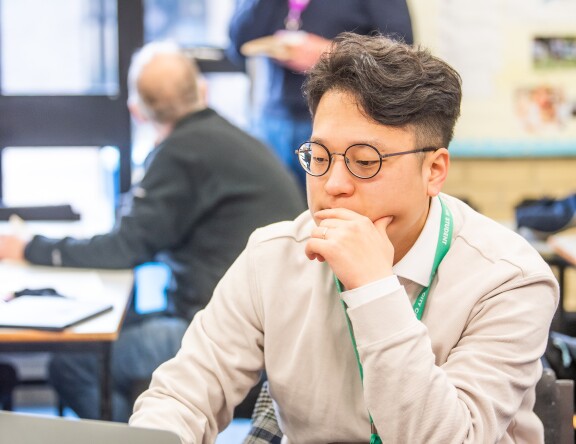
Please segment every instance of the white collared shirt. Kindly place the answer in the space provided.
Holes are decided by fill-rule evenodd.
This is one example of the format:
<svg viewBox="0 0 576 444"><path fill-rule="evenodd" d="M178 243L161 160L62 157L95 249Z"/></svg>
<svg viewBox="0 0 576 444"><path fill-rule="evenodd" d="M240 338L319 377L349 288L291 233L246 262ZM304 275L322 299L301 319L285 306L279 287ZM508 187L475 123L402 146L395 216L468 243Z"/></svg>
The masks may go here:
<svg viewBox="0 0 576 444"><path fill-rule="evenodd" d="M342 298L349 308L357 307L380 297L384 297L399 289L401 285L399 278L404 282L408 294L412 295L418 289L428 286L432 269L438 237L437 233L440 227L441 205L438 196L432 198L429 213L425 224L417 240L407 253L398 263L393 266L393 275L357 288L342 292Z"/></svg>

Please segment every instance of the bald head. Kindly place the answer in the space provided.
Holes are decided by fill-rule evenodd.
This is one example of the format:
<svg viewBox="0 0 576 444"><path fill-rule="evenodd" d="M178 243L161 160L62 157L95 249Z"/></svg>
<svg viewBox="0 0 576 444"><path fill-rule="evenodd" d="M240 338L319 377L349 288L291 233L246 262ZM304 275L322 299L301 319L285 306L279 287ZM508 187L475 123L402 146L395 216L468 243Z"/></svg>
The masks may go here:
<svg viewBox="0 0 576 444"><path fill-rule="evenodd" d="M150 43L142 48L133 58L129 73L129 105L138 107L140 112L146 117L158 123L165 124L173 124L189 113L203 108L199 90L199 72L194 61L183 53L177 46L167 43Z"/></svg>

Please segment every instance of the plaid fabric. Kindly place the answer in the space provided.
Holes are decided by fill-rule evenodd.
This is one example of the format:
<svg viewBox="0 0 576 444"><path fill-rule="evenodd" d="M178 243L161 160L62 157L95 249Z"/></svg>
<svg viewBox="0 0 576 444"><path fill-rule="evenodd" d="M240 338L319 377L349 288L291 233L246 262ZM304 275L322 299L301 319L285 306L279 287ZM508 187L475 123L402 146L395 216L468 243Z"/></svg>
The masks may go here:
<svg viewBox="0 0 576 444"><path fill-rule="evenodd" d="M255 405L251 420L252 425L248 435L244 440L242 444L280 444L283 435L280 429L276 419L273 403L268 390L268 383L266 380L263 385Z"/></svg>

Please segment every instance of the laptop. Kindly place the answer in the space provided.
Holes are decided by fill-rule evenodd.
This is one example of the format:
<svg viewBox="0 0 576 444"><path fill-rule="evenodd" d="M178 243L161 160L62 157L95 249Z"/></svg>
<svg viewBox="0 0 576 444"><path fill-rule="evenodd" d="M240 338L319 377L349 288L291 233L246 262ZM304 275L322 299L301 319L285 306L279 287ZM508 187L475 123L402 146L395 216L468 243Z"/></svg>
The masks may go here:
<svg viewBox="0 0 576 444"><path fill-rule="evenodd" d="M0 411L0 444L128 444L181 444L179 437L172 432L160 430L132 427L127 424L94 420L74 419L59 417L49 417L10 412Z"/></svg>
<svg viewBox="0 0 576 444"><path fill-rule="evenodd" d="M30 328L48 330L62 330L114 308L110 302L103 300L81 300L58 296L21 296L6 302L0 301L0 327L19 328Z"/></svg>

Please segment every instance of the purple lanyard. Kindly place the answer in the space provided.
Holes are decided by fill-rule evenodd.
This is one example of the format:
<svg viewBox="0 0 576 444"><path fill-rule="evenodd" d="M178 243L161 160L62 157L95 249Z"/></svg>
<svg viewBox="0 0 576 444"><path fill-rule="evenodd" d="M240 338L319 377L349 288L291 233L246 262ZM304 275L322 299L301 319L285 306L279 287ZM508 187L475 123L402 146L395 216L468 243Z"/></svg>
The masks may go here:
<svg viewBox="0 0 576 444"><path fill-rule="evenodd" d="M300 18L302 13L307 7L310 1L311 0L288 0L289 6L289 11L285 21L285 28L290 31L296 31L300 28L301 22Z"/></svg>

